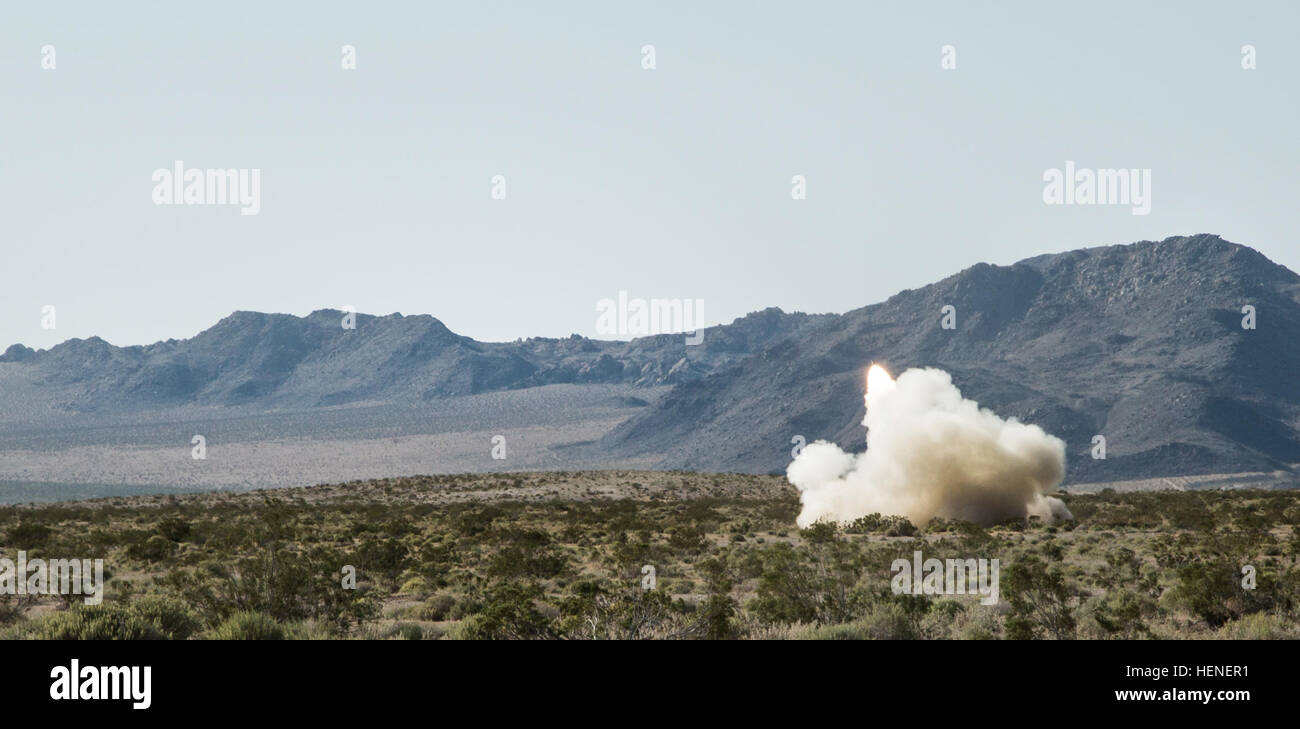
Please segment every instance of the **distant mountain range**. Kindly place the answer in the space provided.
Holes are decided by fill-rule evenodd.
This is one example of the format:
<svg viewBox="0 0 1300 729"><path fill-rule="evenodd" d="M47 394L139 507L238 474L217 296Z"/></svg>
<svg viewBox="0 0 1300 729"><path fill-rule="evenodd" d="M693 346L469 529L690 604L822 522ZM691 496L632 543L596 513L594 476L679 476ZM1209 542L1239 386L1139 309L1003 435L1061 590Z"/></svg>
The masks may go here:
<svg viewBox="0 0 1300 729"><path fill-rule="evenodd" d="M71 340L41 352L14 344L0 358L0 404L10 411L10 427L23 412L147 419L150 412L192 406L304 411L358 403L437 403L452 398L554 385L627 387L630 416L584 449L595 461L641 459L666 469L766 472L785 468L794 435L832 440L851 450L863 449L863 368L876 361L897 373L908 367L933 366L948 370L965 395L1001 414L1039 425L1068 442L1068 481L1104 481L1190 474L1293 470L1300 456L1300 276L1254 251L1211 234L1037 256L1006 267L980 264L935 283L841 315L808 315L769 309L705 330L703 343L687 347L681 334L614 342L579 337L484 343L453 333L432 316L357 316L355 331L340 327L343 311L317 311L307 317L237 311L194 338L118 348L97 338ZM1106 437L1107 459L1090 458L1094 435ZM956 329L941 328L941 309L955 308ZM1254 306L1256 329L1243 329L1243 306Z"/></svg>
<svg viewBox="0 0 1300 729"><path fill-rule="evenodd" d="M625 384L639 386L671 385L698 380L729 367L774 342L806 333L834 316L794 314L769 309L708 330L701 344L685 347L685 335L660 335L628 341L598 341L575 335L565 339L531 338L510 343L486 343L453 333L432 315L355 315L355 329L343 328L343 311L321 310L304 317L237 311L191 339L165 341L146 346L116 347L99 338L73 339L41 352L13 344L0 358L0 362L20 362L40 372L40 383L66 390L65 408L82 412L147 409L185 404L309 408L363 401L421 401L554 384Z"/></svg>

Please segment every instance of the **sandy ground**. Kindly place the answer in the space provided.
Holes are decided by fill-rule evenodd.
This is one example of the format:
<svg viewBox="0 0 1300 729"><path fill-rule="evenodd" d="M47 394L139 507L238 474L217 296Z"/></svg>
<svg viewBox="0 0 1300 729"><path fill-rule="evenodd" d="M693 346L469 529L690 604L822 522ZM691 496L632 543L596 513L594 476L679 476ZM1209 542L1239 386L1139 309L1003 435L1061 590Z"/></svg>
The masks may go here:
<svg viewBox="0 0 1300 729"><path fill-rule="evenodd" d="M549 386L514 392L489 393L430 403L372 405L293 412L243 412L237 409L182 409L127 418L63 417L56 421L0 423L0 503L153 493L293 487L420 474L472 473L535 470L654 467L657 457L610 459L595 442L646 404L628 397L626 386ZM193 436L205 437L205 458L194 458ZM637 395L653 394L641 388Z"/></svg>
<svg viewBox="0 0 1300 729"><path fill-rule="evenodd" d="M604 471L566 471L410 476L268 491L212 491L199 493L116 496L85 503L105 503L121 506L146 507L176 504L202 505L221 502L258 506L269 496L289 501L310 504L349 503L436 504L499 501L543 502L547 501L660 500L696 499L705 497L754 499L795 498L797 492L782 476L766 476L698 473L674 471L608 470ZM45 504L23 504L19 508L45 508Z"/></svg>
<svg viewBox="0 0 1300 729"><path fill-rule="evenodd" d="M1276 488L1300 488L1300 482L1295 475L1280 472L1249 472L1226 474L1211 474L1188 476L1177 476L1123 481L1068 484L1062 490L1073 493L1093 493L1109 487L1118 492L1164 490L1234 489L1241 488L1271 489Z"/></svg>
<svg viewBox="0 0 1300 729"><path fill-rule="evenodd" d="M132 446L86 446L54 451L16 450L0 454L0 481L22 481L76 484L117 484L237 490L309 485L420 474L584 468L583 460L569 457L570 445L595 439L622 420L616 418L566 425L406 436L367 440L291 439L230 443L208 440L205 459L195 459L188 442L169 448ZM504 459L493 458L495 436L504 437ZM633 462L617 465L626 468L644 467L650 464Z"/></svg>

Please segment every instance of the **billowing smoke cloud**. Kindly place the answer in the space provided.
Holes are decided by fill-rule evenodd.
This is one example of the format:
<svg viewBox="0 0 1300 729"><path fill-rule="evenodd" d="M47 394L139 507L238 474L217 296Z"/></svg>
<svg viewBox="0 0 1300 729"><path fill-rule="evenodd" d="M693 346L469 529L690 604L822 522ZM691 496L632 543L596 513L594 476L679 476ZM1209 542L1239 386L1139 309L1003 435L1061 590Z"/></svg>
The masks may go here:
<svg viewBox="0 0 1300 729"><path fill-rule="evenodd" d="M847 522L868 514L899 515L922 527L934 516L970 521L986 525L1011 517L1040 516L1046 521L1072 517L1062 500L1044 495L1055 490L1063 478L1065 443L1038 427L1004 419L962 396L947 372L933 368L905 370L895 382L883 368L873 365L868 374L866 402L867 451L858 455L848 454L833 444L821 440L805 447L787 469L788 480L800 490L803 508L796 522L804 528L820 520Z"/></svg>

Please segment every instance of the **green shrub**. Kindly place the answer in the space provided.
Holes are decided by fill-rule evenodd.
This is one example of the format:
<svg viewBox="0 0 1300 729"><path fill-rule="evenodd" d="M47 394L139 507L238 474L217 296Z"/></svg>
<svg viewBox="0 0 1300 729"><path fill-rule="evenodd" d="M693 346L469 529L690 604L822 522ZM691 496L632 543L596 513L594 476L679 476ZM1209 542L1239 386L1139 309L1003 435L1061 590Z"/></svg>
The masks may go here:
<svg viewBox="0 0 1300 729"><path fill-rule="evenodd" d="M447 620L456 604L455 598L448 594L438 594L427 599L419 607L417 611L419 619L430 621L442 621Z"/></svg>
<svg viewBox="0 0 1300 729"><path fill-rule="evenodd" d="M175 640L185 640L199 631L201 624L199 617L182 602L173 597L157 594L148 594L133 601L128 607L129 612L152 625L164 637Z"/></svg>
<svg viewBox="0 0 1300 729"><path fill-rule="evenodd" d="M28 625L29 637L40 640L142 640L161 639L165 637L151 622L119 605L102 604L94 606L83 606L52 614Z"/></svg>
<svg viewBox="0 0 1300 729"><path fill-rule="evenodd" d="M215 640L283 640L286 636L286 630L270 616L260 613L241 611L232 615L220 625L208 633L209 638Z"/></svg>
<svg viewBox="0 0 1300 729"><path fill-rule="evenodd" d="M201 614L208 625L220 623L236 611L262 612L280 623L311 618L328 622L341 633L376 616L380 605L363 589L344 589L341 582L342 568L348 561L348 555L331 549L319 547L296 551L273 547L260 554L238 560L233 566L225 563L204 563L199 569L174 571L159 580L162 585Z"/></svg>
<svg viewBox="0 0 1300 729"><path fill-rule="evenodd" d="M396 638L404 640L422 640L424 637L424 630L420 625L413 623L397 623L390 627L386 630L383 637L389 639Z"/></svg>
<svg viewBox="0 0 1300 729"><path fill-rule="evenodd" d="M1057 565L1048 565L1036 556L1031 555L1016 559L1004 572L1001 581L1003 594L1012 609L1005 622L1007 637L1013 639L1033 639L1045 636L1056 639L1072 639L1076 636L1077 624L1075 612L1080 596L1079 589L1068 581L1063 570Z"/></svg>
<svg viewBox="0 0 1300 729"><path fill-rule="evenodd" d="M337 634L330 624L311 619L290 623L285 626L285 639L290 640L328 640L337 638Z"/></svg>
<svg viewBox="0 0 1300 729"><path fill-rule="evenodd" d="M180 542L185 540L189 535L191 531L191 526L189 522L175 517L168 517L161 520L158 525L158 531L161 536L172 542Z"/></svg>
<svg viewBox="0 0 1300 729"><path fill-rule="evenodd" d="M870 638L864 626L856 622L811 627L796 637L800 640L869 640Z"/></svg>
<svg viewBox="0 0 1300 729"><path fill-rule="evenodd" d="M888 602L875 605L861 618L850 622L821 626L810 629L799 637L806 640L913 640L920 637L915 624L904 608L898 603Z"/></svg>
<svg viewBox="0 0 1300 729"><path fill-rule="evenodd" d="M7 542L18 549L29 550L45 546L52 534L52 530L47 526L40 524L28 523L24 522L9 530L7 536Z"/></svg>
<svg viewBox="0 0 1300 729"><path fill-rule="evenodd" d="M417 576L406 580L398 590L398 594L405 595L419 595L425 593L427 589L426 582L422 577Z"/></svg>
<svg viewBox="0 0 1300 729"><path fill-rule="evenodd" d="M1235 565L1227 562L1188 564L1178 569L1177 581L1165 597L1173 606L1184 609L1203 620L1212 628L1217 628L1239 615L1239 609L1242 593Z"/></svg>
<svg viewBox="0 0 1300 729"><path fill-rule="evenodd" d="M1234 640L1300 640L1300 626L1281 615L1262 613L1253 613L1227 623L1215 634L1215 638Z"/></svg>
<svg viewBox="0 0 1300 729"><path fill-rule="evenodd" d="M162 535L153 535L142 543L133 544L128 547L127 554L129 558L146 561L152 563L161 561L172 555L176 548L175 543Z"/></svg>
<svg viewBox="0 0 1300 729"><path fill-rule="evenodd" d="M801 535L807 541L814 544L825 543L835 540L838 530L838 524L832 521L819 521L800 531Z"/></svg>
<svg viewBox="0 0 1300 729"><path fill-rule="evenodd" d="M554 626L551 619L539 611L535 603L544 594L539 586L529 583L507 582L494 585L490 590L483 610L468 620L464 637L470 639L535 639L556 637Z"/></svg>

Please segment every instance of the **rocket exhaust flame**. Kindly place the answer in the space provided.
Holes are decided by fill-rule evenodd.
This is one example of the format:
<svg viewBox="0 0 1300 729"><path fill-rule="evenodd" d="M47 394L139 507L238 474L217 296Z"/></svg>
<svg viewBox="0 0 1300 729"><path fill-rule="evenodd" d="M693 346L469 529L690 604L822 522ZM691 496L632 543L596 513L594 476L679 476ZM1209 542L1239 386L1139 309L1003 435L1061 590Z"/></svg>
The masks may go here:
<svg viewBox="0 0 1300 729"><path fill-rule="evenodd" d="M888 389L892 389L895 382L886 370L881 366L877 364L872 364L868 369L866 377L866 394L864 398L869 405L871 395L874 393L881 395Z"/></svg>
<svg viewBox="0 0 1300 729"><path fill-rule="evenodd" d="M906 370L895 381L883 367L873 364L866 373L866 402L867 452L854 456L823 440L807 446L786 470L789 481L799 489L803 508L796 522L804 528L819 520L847 522L872 513L902 515L921 527L935 516L971 521L986 525L1011 517L1073 518L1062 501L1045 495L1057 488L1064 475L1064 442L1044 432L1040 427L1002 418L961 395L947 372L932 368Z"/></svg>

